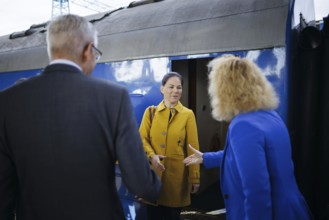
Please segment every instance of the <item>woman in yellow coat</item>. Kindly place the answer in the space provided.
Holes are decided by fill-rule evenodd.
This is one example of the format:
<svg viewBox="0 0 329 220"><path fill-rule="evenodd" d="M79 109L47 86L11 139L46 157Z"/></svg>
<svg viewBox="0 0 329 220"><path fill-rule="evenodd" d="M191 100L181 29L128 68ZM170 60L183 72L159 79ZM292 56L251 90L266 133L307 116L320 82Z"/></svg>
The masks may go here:
<svg viewBox="0 0 329 220"><path fill-rule="evenodd" d="M164 98L157 106L150 107L146 109L140 126L140 132L146 154L149 159L153 169L155 170L161 179L162 185L160 196L157 202L157 206L148 205L148 220L178 220L182 207L190 205L190 193L195 193L199 190L200 176L199 165L194 165L190 167L183 166L183 158L194 153L187 148L187 144L191 144L195 148L199 149L196 121L193 111L183 106L179 101L181 97L182 93L183 80L181 75L175 72L170 72L165 75L162 80L161 92Z"/></svg>

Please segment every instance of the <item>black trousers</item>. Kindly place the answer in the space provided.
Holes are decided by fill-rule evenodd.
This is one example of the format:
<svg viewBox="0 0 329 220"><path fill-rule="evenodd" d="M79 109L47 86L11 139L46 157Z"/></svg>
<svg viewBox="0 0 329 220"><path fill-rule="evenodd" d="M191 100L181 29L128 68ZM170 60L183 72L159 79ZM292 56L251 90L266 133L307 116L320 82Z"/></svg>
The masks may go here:
<svg viewBox="0 0 329 220"><path fill-rule="evenodd" d="M148 220L181 220L180 215L182 209L181 207L177 208L162 206L157 206L147 205L147 212Z"/></svg>

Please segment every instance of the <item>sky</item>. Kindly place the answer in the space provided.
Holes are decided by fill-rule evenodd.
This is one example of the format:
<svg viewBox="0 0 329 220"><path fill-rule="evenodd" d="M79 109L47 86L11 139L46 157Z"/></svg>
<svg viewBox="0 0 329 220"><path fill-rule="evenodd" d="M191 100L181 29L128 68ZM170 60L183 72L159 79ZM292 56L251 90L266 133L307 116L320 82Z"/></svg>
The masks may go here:
<svg viewBox="0 0 329 220"><path fill-rule="evenodd" d="M6 35L15 32L23 31L29 29L30 25L43 23L50 20L52 16L52 0L0 0L0 36ZM97 13L103 11L110 11L122 6L127 6L131 2L137 0L69 0L70 13L79 15L83 16ZM314 0L315 12L315 16L316 20L322 20L323 17L327 17L329 13L329 0ZM81 5L88 6L89 4L89 9ZM295 0L298 1L306 1L304 0ZM95 5L97 6L95 9Z"/></svg>
<svg viewBox="0 0 329 220"><path fill-rule="evenodd" d="M52 10L53 0L0 0L0 36L6 35L15 32L23 31L29 29L30 26L34 24L40 24L46 22L50 20L52 16ZM69 0L69 4L63 4L65 5L69 5L70 13L73 14L77 14L83 16L94 14L105 11L109 11L113 10L122 6L127 6L131 2L136 0ZM54 11L60 12L58 9ZM59 6L58 2L56 5Z"/></svg>
<svg viewBox="0 0 329 220"><path fill-rule="evenodd" d="M314 0L315 8L316 21L317 20L323 19L323 17L327 17L329 14L329 0Z"/></svg>

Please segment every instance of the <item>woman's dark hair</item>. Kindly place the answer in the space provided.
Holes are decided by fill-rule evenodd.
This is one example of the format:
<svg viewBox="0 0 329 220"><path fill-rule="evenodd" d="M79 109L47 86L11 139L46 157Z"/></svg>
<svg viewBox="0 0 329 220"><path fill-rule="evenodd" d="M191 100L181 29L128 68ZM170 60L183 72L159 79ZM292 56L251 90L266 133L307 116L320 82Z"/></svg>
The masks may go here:
<svg viewBox="0 0 329 220"><path fill-rule="evenodd" d="M165 74L162 80L162 86L164 86L168 80L169 78L174 77L178 77L180 79L182 87L183 85L183 79L181 75L179 73L175 72L167 72L169 73Z"/></svg>

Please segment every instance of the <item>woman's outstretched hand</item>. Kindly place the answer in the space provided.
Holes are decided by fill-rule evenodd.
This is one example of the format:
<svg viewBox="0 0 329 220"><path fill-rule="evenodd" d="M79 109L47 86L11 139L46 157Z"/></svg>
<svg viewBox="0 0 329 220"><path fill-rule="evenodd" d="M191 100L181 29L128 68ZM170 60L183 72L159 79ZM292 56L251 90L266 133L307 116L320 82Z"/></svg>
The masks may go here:
<svg viewBox="0 0 329 220"><path fill-rule="evenodd" d="M203 163L203 153L199 151L194 148L189 144L188 143L189 148L195 153L187 157L183 160L183 163L187 166L194 164L199 164Z"/></svg>

